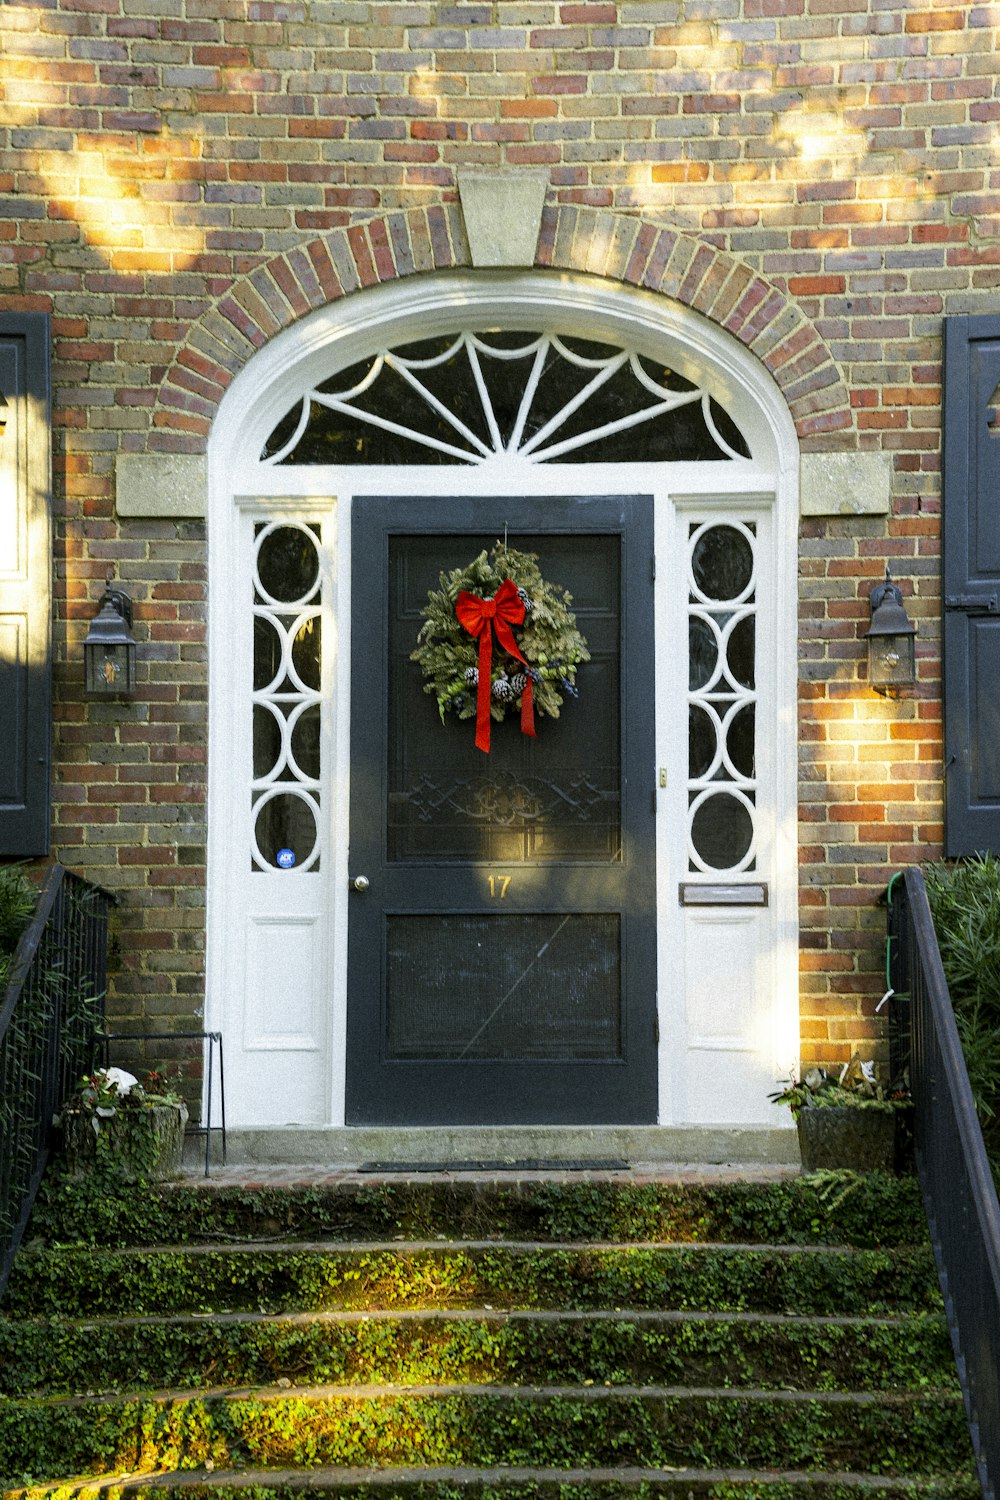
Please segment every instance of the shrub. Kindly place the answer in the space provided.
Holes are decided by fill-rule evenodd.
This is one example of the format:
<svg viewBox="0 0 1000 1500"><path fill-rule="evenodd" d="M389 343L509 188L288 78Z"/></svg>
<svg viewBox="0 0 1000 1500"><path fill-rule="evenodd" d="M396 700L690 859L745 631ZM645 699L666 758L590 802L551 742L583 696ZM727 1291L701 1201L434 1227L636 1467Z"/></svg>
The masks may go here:
<svg viewBox="0 0 1000 1500"><path fill-rule="evenodd" d="M978 1114L996 1177L1000 1175L1000 860L988 854L952 865L938 862L924 870L928 896Z"/></svg>
<svg viewBox="0 0 1000 1500"><path fill-rule="evenodd" d="M36 888L20 866L12 865L0 867L0 998L6 988L13 956L21 935L30 923L34 914L38 893Z"/></svg>

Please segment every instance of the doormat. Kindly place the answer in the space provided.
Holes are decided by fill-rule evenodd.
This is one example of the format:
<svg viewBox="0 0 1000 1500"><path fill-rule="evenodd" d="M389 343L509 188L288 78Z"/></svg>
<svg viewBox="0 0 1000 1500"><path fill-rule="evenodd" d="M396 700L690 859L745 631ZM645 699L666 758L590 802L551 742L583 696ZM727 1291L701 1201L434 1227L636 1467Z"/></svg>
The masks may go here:
<svg viewBox="0 0 1000 1500"><path fill-rule="evenodd" d="M532 1159L514 1160L469 1160L438 1162L393 1162L389 1161L361 1163L355 1170L359 1173L408 1173L489 1172L628 1171L630 1163L620 1158L587 1160L550 1160Z"/></svg>

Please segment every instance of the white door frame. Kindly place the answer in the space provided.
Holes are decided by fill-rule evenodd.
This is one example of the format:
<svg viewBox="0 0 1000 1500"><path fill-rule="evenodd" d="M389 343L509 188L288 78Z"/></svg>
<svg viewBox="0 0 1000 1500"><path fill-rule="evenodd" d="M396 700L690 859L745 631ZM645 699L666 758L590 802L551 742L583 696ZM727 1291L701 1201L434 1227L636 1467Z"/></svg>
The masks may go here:
<svg viewBox="0 0 1000 1500"><path fill-rule="evenodd" d="M653 496L657 559L657 765L650 768L651 789L658 785L657 863L660 1030L660 1123L772 1123L765 1094L756 1087L735 1107L727 1103L727 1075L736 1055L723 1036L698 1043L677 956L692 944L739 938L748 911L723 912L723 927L704 930L705 913L678 904L678 879L685 866L678 813L688 771L684 701L686 654L670 644L686 638L685 596L667 587L693 517L753 519L759 527L759 564L768 595L759 617L758 657L767 664L757 713L767 723L759 878L768 882L770 905L755 915L754 984L773 997L751 1043L769 1080L794 1063L798 1052L796 760L798 444L787 406L772 378L742 344L707 320L661 297L586 277L529 271L503 274L450 273L395 283L331 303L275 337L239 374L220 405L209 444L209 728L208 977L205 1025L225 1034L230 1120L234 1125L343 1124L350 723L350 506L353 493L495 494L505 486L523 493L633 493ZM751 460L677 464L539 465L504 455L485 463L401 467L274 467L256 460L266 435L304 392L377 348L452 331L473 319L481 326L541 328L638 347L708 390L732 417L750 444ZM275 1059L264 1052L242 1098L237 1054L244 1028L242 986L248 983L244 921L255 882L287 881L287 875L250 875L246 838L249 817L247 676L251 659L247 559L253 521L283 514L318 522L331 566L324 603L326 814L322 871L297 913L290 883L260 897L260 920L280 922L288 893L288 914L314 934L308 966L324 996L305 1048L292 1041Z"/></svg>

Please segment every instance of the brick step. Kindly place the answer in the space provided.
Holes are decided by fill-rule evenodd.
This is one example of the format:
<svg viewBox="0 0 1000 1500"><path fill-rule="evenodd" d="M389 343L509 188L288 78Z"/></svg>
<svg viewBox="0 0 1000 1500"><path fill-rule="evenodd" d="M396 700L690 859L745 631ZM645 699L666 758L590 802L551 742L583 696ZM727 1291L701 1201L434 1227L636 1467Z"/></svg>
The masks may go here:
<svg viewBox="0 0 1000 1500"><path fill-rule="evenodd" d="M0 1468L12 1486L28 1471L40 1481L22 1493L62 1499L89 1486L184 1500L393 1500L795 1500L805 1495L971 1500L977 1490L931 1256L913 1183L888 1177L845 1184L592 1181L363 1181L356 1178L318 1187L172 1184L127 1197L66 1179L48 1183L11 1280L0 1328Z"/></svg>
<svg viewBox="0 0 1000 1500"><path fill-rule="evenodd" d="M497 1242L466 1244L365 1244L209 1246L163 1249L27 1249L16 1260L4 1301L8 1316L43 1315L77 1318L104 1313L122 1314L250 1311L270 1313L331 1308L383 1309L411 1307L620 1308L746 1310L800 1314L855 1315L938 1310L941 1304L929 1245L873 1250L826 1246L521 1244Z"/></svg>
<svg viewBox="0 0 1000 1500"><path fill-rule="evenodd" d="M612 1391L574 1386L529 1389L464 1385L450 1387L312 1388L291 1394L282 1390L173 1391L159 1397L49 1398L0 1402L0 1474L18 1479L27 1453L38 1475L190 1468L210 1460L216 1467L345 1465L377 1468L396 1465L587 1467L626 1465L659 1468L791 1467L809 1472L846 1470L890 1475L965 1475L972 1463L961 1398L946 1393L849 1393L623 1387Z"/></svg>
<svg viewBox="0 0 1000 1500"><path fill-rule="evenodd" d="M477 1382L497 1384L677 1385L840 1390L958 1389L952 1350L944 1317L938 1313L913 1314L906 1318L814 1318L773 1314L637 1311L542 1312L477 1308L464 1311L325 1312L270 1316L255 1313L102 1319L82 1321L10 1318L0 1323L0 1393L13 1396L44 1392L150 1390L172 1386L269 1384L283 1378L294 1385Z"/></svg>
<svg viewBox="0 0 1000 1500"><path fill-rule="evenodd" d="M561 1242L581 1240L682 1242L831 1243L870 1247L926 1243L927 1229L915 1179L875 1173L853 1181L845 1193L811 1180L702 1182L636 1181L629 1177L551 1181L533 1175L451 1180L395 1177L387 1182L356 1175L334 1183L306 1182L281 1186L226 1182L223 1178L153 1185L124 1199L85 1179L52 1178L44 1182L32 1219L31 1235L44 1241L129 1246L294 1239L327 1241L452 1238L471 1241L487 1238Z"/></svg>
<svg viewBox="0 0 1000 1500"><path fill-rule="evenodd" d="M894 1478L847 1471L829 1473L737 1467L715 1468L647 1468L625 1467L552 1469L503 1466L483 1469L452 1466L364 1469L321 1466L304 1469L248 1468L174 1471L152 1475L116 1476L113 1492L135 1500L251 1500L457 1500L644 1500L981 1500L981 1486L973 1473ZM4 1500L73 1500L73 1496L94 1496L92 1479L9 1489Z"/></svg>

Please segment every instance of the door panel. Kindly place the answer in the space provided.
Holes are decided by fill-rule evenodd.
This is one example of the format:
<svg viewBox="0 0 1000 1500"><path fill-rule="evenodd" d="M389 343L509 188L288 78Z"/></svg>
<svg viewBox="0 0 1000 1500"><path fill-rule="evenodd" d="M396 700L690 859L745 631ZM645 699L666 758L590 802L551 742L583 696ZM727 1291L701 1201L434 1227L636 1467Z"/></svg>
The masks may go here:
<svg viewBox="0 0 1000 1500"><path fill-rule="evenodd" d="M620 1059L621 1049L620 926L618 913L556 913L393 915L387 920L387 1057L446 1060L504 1059L569 1061L587 1058ZM442 951L452 955L452 961L442 965Z"/></svg>
<svg viewBox="0 0 1000 1500"><path fill-rule="evenodd" d="M369 890L351 895L349 925L347 1119L351 1123L652 1121L656 1113L653 807L652 507L648 499L417 501L363 496L355 501L353 523L351 874L369 878ZM494 726L489 756L474 747L474 722L447 715L444 724L411 659L428 592L442 572L467 563L506 529L511 547L538 553L543 574L568 590L593 659L578 671L579 700L567 696L559 719L539 717L537 739L522 736L515 715Z"/></svg>

